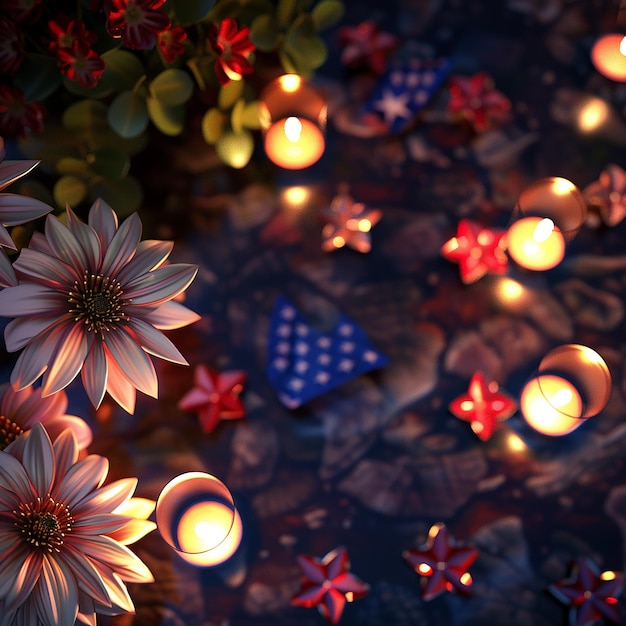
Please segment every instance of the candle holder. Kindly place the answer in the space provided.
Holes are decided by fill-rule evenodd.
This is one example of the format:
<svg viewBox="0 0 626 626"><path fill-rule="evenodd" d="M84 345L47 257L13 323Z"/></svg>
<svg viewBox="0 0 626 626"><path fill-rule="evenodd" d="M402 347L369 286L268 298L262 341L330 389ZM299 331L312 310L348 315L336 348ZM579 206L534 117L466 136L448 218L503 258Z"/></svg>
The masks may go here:
<svg viewBox="0 0 626 626"><path fill-rule="evenodd" d="M551 269L560 263L564 256L566 245L576 234L585 221L587 214L587 206L582 194L575 185L566 179L558 177L549 177L536 182L522 191L514 209L512 222L507 232L507 249L510 256L521 267L536 271Z"/></svg>
<svg viewBox="0 0 626 626"><path fill-rule="evenodd" d="M212 475L200 472L190 472L175 477L163 489L156 503L156 523L162 537L175 551L189 562L198 565L214 565L222 562L235 551L239 544L242 534L241 519L236 509L232 495L224 483ZM238 539L234 548L228 539L234 531Z"/></svg>
<svg viewBox="0 0 626 626"><path fill-rule="evenodd" d="M626 35L613 33L602 36L598 39L592 48L591 53L591 60L596 69L604 76L612 80L619 82L626 82Z"/></svg>
<svg viewBox="0 0 626 626"><path fill-rule="evenodd" d="M308 167L318 161L325 149L325 131L327 119L327 106L325 100L320 93L297 74L285 74L270 82L263 91L260 97L260 120L264 135L264 143L266 154L277 165L286 169L302 169Z"/></svg>
<svg viewBox="0 0 626 626"><path fill-rule="evenodd" d="M552 436L559 436L571 433L589 418L595 416L606 406L611 392L611 377L607 364L598 353L588 347L577 344L568 344L552 349L541 361L536 375L526 385L522 391L520 401L520 407L522 414L529 425L540 433Z"/></svg>

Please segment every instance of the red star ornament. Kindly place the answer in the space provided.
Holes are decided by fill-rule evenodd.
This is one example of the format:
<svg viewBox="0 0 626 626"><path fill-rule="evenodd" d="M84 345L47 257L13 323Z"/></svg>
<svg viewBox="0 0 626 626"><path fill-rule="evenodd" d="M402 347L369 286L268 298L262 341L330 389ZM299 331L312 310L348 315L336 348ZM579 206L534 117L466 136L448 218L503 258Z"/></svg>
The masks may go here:
<svg viewBox="0 0 626 626"><path fill-rule="evenodd" d="M621 612L618 598L622 592L625 577L612 571L607 571L600 573L596 565L589 559L579 558L575 564L572 576L549 587L551 593L560 601L570 607L570 625L575 626L590 626L603 619L616 624L621 624Z"/></svg>
<svg viewBox="0 0 626 626"><path fill-rule="evenodd" d="M463 394L452 401L449 406L449 410L455 417L469 422L474 433L483 441L487 441L494 433L497 423L505 420L512 416L517 409L517 403L505 393L500 392L498 384L494 381L487 381L481 371L477 371L471 378L467 393Z"/></svg>
<svg viewBox="0 0 626 626"><path fill-rule="evenodd" d="M309 556L298 556L298 561L302 574L302 587L298 594L292 598L291 603L295 606L307 608L317 607L322 616L332 625L339 624L346 603L364 597L369 591L369 586L363 582L349 571L350 566L347 552L343 546L329 552L321 559Z"/></svg>
<svg viewBox="0 0 626 626"><path fill-rule="evenodd" d="M233 371L219 372L205 365L198 365L194 372L194 387L185 394L178 402L178 407L183 410L192 411L197 411L200 423L204 432L209 433L216 427L220 420L229 420L242 418L245 414L245 409L239 396L246 382L247 374L242 371Z"/></svg>
<svg viewBox="0 0 626 626"><path fill-rule="evenodd" d="M404 552L403 556L418 575L422 576L422 594L425 601L431 600L446 591L455 591L467 595L471 594L472 577L468 570L478 556L478 550L473 547L467 547L457 546L455 540L450 537L445 524L434 524L429 531L427 543L418 549L412 549Z"/></svg>
<svg viewBox="0 0 626 626"><path fill-rule="evenodd" d="M448 260L459 263L461 281L466 284L473 283L488 273L502 274L506 272L508 265L508 259L505 253L506 247L505 230L491 230L484 228L479 224L468 219L463 219L458 223L457 235L446 242L441 249L442 255Z"/></svg>
<svg viewBox="0 0 626 626"><path fill-rule="evenodd" d="M365 254L371 250L371 237L370 232L372 228L381 218L382 214L380 210L367 208L364 203L355 203L351 196L345 193L341 193L332 200L329 208L322 213L327 222L322 231L322 250L329 251L346 246Z"/></svg>

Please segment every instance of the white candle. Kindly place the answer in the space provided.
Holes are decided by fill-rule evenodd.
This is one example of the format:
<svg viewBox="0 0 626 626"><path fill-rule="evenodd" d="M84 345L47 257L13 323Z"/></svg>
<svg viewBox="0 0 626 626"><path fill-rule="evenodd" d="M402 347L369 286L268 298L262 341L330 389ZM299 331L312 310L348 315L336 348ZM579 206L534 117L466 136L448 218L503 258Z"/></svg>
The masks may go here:
<svg viewBox="0 0 626 626"><path fill-rule="evenodd" d="M565 241L561 232L549 218L533 217L525 217L513 223L507 233L507 250L512 259L519 265L527 269L538 271L550 269L556 266L562 261L565 251Z"/></svg>
<svg viewBox="0 0 626 626"><path fill-rule="evenodd" d="M543 434L551 436L559 436L571 433L585 421L582 417L582 399L576 388L567 380L559 376L545 374L533 379L527 383L522 392L520 400L520 409L527 423L534 429Z"/></svg>

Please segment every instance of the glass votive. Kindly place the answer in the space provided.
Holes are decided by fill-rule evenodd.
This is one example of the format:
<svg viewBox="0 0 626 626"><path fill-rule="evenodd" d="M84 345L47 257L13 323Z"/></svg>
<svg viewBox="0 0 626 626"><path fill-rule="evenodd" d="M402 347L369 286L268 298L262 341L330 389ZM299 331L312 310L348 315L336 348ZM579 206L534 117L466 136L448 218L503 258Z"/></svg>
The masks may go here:
<svg viewBox="0 0 626 626"><path fill-rule="evenodd" d="M180 554L198 555L212 551L220 547L232 531L237 515L232 495L226 486L217 478L209 474L200 472L189 472L175 477L162 490L156 503L156 521L160 534L167 543Z"/></svg>
<svg viewBox="0 0 626 626"><path fill-rule="evenodd" d="M270 82L261 93L259 111L261 124L264 134L264 143L266 154L276 165L288 169L302 169L308 167L318 161L325 149L325 131L327 119L327 108L326 101L318 91L297 74L285 74Z"/></svg>
<svg viewBox="0 0 626 626"><path fill-rule="evenodd" d="M602 36L596 42L592 48L591 53L591 59L593 64L602 75L614 81L622 82L626 82L626 35L613 33Z"/></svg>
<svg viewBox="0 0 626 626"><path fill-rule="evenodd" d="M587 207L582 194L575 185L565 178L557 177L549 177L538 181L523 190L519 197L513 213L513 220L507 232L507 249L510 256L519 266L536 271L548 270L559 264L564 258L566 243L574 237L586 219Z"/></svg>
<svg viewBox="0 0 626 626"><path fill-rule="evenodd" d="M605 407L611 392L611 376L607 365L600 355L590 348L579 344L567 344L553 349L542 359L536 376L529 381L522 391L520 399L520 410L526 421L532 428L543 434L554 436L559 436L571 433L587 419L596 415Z"/></svg>

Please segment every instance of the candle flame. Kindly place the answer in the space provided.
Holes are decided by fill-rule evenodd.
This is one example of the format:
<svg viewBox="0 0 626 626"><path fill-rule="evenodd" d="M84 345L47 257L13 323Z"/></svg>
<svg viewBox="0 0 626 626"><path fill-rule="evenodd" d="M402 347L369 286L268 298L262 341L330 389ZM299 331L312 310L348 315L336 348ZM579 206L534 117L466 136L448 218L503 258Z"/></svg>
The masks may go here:
<svg viewBox="0 0 626 626"><path fill-rule="evenodd" d="M624 36L620 43L619 48L620 53L625 56L626 56L626 36Z"/></svg>
<svg viewBox="0 0 626 626"><path fill-rule="evenodd" d="M301 83L301 77L296 74L286 74L280 77L280 82L283 90L290 93L296 91L299 87Z"/></svg>
<svg viewBox="0 0 626 626"><path fill-rule="evenodd" d="M564 388L556 391L551 400L551 404L556 407L559 408L566 406L572 399L573 395L570 389Z"/></svg>
<svg viewBox="0 0 626 626"><path fill-rule="evenodd" d="M298 118L294 117L290 117L286 119L284 125L284 129L285 135L290 142L296 143L300 138L302 130L302 124Z"/></svg>
<svg viewBox="0 0 626 626"><path fill-rule="evenodd" d="M550 236L554 230L555 226L553 221L549 218L545 218L538 222L533 233L532 238L535 243L541 243L547 240Z"/></svg>

